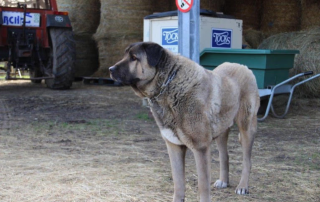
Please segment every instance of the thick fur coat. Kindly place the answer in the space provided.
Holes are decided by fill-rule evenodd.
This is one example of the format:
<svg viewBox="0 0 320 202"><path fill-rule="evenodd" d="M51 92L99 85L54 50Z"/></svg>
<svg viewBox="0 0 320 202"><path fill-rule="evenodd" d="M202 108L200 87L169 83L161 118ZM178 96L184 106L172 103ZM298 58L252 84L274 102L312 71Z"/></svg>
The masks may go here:
<svg viewBox="0 0 320 202"><path fill-rule="evenodd" d="M182 56L176 55L154 43L137 43L131 45L127 48L123 59L110 68L112 78L132 87L136 94L140 97L149 99L151 110L162 135L167 145L171 163L175 190L173 201L180 202L184 200L185 183L184 178L184 158L187 147L194 153L197 166L200 201L210 201L210 190L211 166L210 145L214 139L219 149L220 163L220 177L213 186L224 189L229 183L229 174L227 144L229 129L235 122L239 128L239 139L243 148L243 169L240 182L236 190L237 194L247 194L249 177L251 166L251 152L257 125L257 113L260 101L256 81L252 72L245 66L233 63L223 63L212 71L207 70L198 64Z"/></svg>

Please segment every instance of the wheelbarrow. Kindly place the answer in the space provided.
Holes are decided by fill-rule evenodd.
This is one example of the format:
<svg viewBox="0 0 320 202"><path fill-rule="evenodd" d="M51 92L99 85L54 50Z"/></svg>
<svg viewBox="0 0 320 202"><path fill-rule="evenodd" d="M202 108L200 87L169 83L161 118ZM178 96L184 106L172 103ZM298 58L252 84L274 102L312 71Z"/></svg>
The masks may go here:
<svg viewBox="0 0 320 202"><path fill-rule="evenodd" d="M264 114L260 119L258 116L258 121L262 121L266 119L271 109L271 111L274 117L279 118L284 118L288 112L290 107L290 105L295 88L300 85L314 79L318 77L320 77L320 74L317 74L311 77L305 79L293 85L290 84L290 82L300 77L307 76L307 75L311 75L314 73L311 71L306 71L308 72L301 73L289 78L278 84L273 86L269 86L265 89L259 89L259 95L261 100L266 99L268 99L268 103ZM277 114L274 109L272 102L275 95L279 95L281 94L289 94L289 95L284 113L280 115Z"/></svg>

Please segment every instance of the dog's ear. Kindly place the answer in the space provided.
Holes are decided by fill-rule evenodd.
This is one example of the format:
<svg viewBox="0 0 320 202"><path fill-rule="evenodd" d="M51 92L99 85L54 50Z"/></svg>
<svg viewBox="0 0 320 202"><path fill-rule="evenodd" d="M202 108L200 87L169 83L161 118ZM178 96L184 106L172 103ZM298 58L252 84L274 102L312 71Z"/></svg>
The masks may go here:
<svg viewBox="0 0 320 202"><path fill-rule="evenodd" d="M147 57L148 64L151 66L156 66L159 62L161 58L164 53L163 47L155 43L144 43L143 46L145 50Z"/></svg>
<svg viewBox="0 0 320 202"><path fill-rule="evenodd" d="M125 50L125 53L128 53L131 48L137 45L141 44L141 42L135 42L137 43L133 43L128 46Z"/></svg>

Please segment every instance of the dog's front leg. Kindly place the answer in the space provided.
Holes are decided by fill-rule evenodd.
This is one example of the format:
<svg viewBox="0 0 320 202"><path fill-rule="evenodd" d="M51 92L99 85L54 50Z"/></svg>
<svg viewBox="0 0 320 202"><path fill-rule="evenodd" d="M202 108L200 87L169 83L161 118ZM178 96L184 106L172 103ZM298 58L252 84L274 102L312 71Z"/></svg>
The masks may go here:
<svg viewBox="0 0 320 202"><path fill-rule="evenodd" d="M170 159L172 171L172 175L174 184L174 191L173 202L184 202L185 196L185 156L187 148L186 146L182 145L175 145L168 141L166 141L166 143Z"/></svg>
<svg viewBox="0 0 320 202"><path fill-rule="evenodd" d="M210 202L211 200L210 194L211 170L211 161L210 144L208 147L203 149L197 150L192 150L194 154L196 162L197 171L198 175L198 183L200 199L200 202Z"/></svg>

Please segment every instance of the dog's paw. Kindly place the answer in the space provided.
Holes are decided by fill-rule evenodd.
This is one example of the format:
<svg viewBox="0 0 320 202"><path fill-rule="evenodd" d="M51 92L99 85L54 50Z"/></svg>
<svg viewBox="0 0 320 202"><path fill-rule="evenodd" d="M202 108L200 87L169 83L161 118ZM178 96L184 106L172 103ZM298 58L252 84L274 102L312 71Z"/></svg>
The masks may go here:
<svg viewBox="0 0 320 202"><path fill-rule="evenodd" d="M240 195L244 195L249 194L249 192L248 188L237 188L235 191L236 194Z"/></svg>
<svg viewBox="0 0 320 202"><path fill-rule="evenodd" d="M214 183L214 187L219 188L226 188L228 185L229 184L220 180L218 180Z"/></svg>

